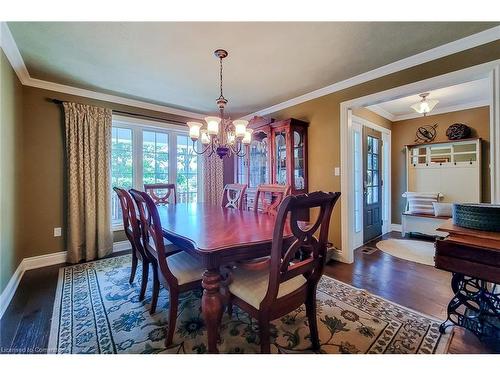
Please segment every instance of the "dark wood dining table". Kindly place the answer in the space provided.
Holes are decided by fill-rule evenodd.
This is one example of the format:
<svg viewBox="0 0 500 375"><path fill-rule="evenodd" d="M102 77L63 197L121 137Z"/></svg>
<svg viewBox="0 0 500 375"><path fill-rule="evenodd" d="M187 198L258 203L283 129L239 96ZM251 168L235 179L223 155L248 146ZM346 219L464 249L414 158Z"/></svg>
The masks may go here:
<svg viewBox="0 0 500 375"><path fill-rule="evenodd" d="M223 299L220 291L222 278L221 267L230 263L270 255L275 219L273 215L250 211L240 210L201 203L181 203L173 205L159 206L158 209L164 237L171 242L201 261L205 269L202 281L203 292L202 301L202 312L207 329L208 343L208 352L217 353L217 345L220 323L223 311Z"/></svg>

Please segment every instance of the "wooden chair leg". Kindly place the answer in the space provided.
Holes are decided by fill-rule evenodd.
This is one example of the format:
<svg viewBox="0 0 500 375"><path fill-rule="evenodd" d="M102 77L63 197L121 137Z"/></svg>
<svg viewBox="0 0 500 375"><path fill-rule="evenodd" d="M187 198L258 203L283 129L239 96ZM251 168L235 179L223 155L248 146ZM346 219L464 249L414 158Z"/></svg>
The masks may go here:
<svg viewBox="0 0 500 375"><path fill-rule="evenodd" d="M134 280L136 272L138 261L138 259L133 249L132 251L132 259L131 274L129 279L129 283L132 284Z"/></svg>
<svg viewBox="0 0 500 375"><path fill-rule="evenodd" d="M177 292L172 292L172 290L169 290L169 297L170 301L169 306L169 317L165 345L167 347L171 346L173 341L174 331L175 333L177 315L178 309L178 301L179 297Z"/></svg>
<svg viewBox="0 0 500 375"><path fill-rule="evenodd" d="M156 312L157 304L159 296L160 284L158 274L158 267L155 263L151 263L153 271L153 281L152 298L151 302L150 313L151 315L155 313Z"/></svg>
<svg viewBox="0 0 500 375"><path fill-rule="evenodd" d="M316 302L316 288L309 292L306 302L306 313L308 320L310 331L310 337L312 344L313 350L319 350L320 346L316 313L317 315Z"/></svg>
<svg viewBox="0 0 500 375"><path fill-rule="evenodd" d="M261 351L262 354L269 354L270 352L270 324L269 320L266 315L265 317L259 318L258 325L259 323L259 332Z"/></svg>
<svg viewBox="0 0 500 375"><path fill-rule="evenodd" d="M140 302L141 301L144 299L147 286L148 279L149 275L149 262L147 262L143 261L142 273L141 288L139 298Z"/></svg>

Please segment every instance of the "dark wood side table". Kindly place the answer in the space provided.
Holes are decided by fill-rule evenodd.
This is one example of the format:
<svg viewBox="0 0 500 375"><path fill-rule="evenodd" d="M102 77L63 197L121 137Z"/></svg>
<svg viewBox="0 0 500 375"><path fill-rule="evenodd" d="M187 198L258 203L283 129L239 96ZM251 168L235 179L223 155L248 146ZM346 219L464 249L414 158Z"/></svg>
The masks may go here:
<svg viewBox="0 0 500 375"><path fill-rule="evenodd" d="M495 349L500 350L500 233L473 230L453 225L451 218L437 229L450 234L445 239L436 241L436 247L435 264L436 268L442 269L453 273L451 284L454 295L447 308L447 320L441 324L440 330L443 334L447 327L454 324L466 328L475 334L483 341L493 345Z"/></svg>

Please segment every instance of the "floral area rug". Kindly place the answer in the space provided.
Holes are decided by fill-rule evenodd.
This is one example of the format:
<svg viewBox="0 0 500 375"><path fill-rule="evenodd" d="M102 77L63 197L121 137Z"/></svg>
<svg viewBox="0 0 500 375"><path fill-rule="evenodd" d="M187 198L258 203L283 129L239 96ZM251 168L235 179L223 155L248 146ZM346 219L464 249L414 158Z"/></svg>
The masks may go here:
<svg viewBox="0 0 500 375"><path fill-rule="evenodd" d="M153 315L149 314L152 281L148 283L148 290L145 301L138 300L141 270L139 266L135 282L129 285L131 255L127 255L61 268L57 290L48 348L48 353L204 353L207 349L207 333L200 310L201 290L192 291L181 295L174 344L168 348L164 347L165 328L168 323L168 290L161 289L157 312ZM438 333L439 321L390 302L377 296L324 276L319 284L317 298L318 323L321 344L320 353L440 353L445 352L450 336ZM258 323L235 306L232 319L225 312L222 321L219 347L220 353L260 353ZM272 322L271 329L272 352L277 353L312 353L304 305L292 313Z"/></svg>

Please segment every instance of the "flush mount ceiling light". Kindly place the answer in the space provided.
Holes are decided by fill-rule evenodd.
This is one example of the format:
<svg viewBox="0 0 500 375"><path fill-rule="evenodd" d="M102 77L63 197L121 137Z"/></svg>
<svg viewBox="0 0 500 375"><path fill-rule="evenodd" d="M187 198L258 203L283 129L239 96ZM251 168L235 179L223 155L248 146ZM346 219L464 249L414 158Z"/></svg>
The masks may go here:
<svg viewBox="0 0 500 375"><path fill-rule="evenodd" d="M245 147L251 143L253 129L247 129L248 121L242 119L232 121L229 117L225 119L224 110L228 101L223 95L223 67L222 60L228 56L228 52L222 49L217 49L214 53L219 60L220 64L220 95L216 102L219 109L219 116L213 116L205 117L206 125L200 122L187 122L189 129L189 135L193 143L194 152L198 154L208 153L209 156L216 154L221 158L233 155L240 157L245 157ZM201 142L201 151L197 151L197 142Z"/></svg>
<svg viewBox="0 0 500 375"><path fill-rule="evenodd" d="M424 115L424 116L431 111L436 105L439 101L434 99L427 99L427 97L431 93L423 93L419 95L422 98L420 102L411 105L411 108L415 110L416 112Z"/></svg>

